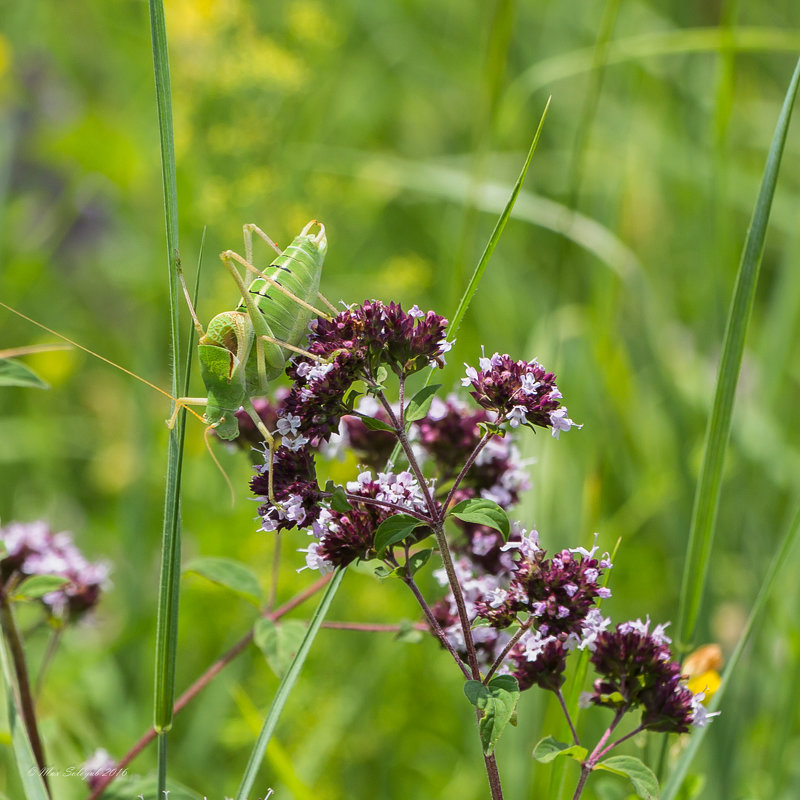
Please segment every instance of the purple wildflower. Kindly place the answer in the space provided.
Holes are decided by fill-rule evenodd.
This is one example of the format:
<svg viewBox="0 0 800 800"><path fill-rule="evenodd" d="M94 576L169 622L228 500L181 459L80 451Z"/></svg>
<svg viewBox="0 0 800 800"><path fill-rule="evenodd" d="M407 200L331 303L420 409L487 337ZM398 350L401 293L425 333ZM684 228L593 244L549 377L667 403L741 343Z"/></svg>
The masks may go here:
<svg viewBox="0 0 800 800"><path fill-rule="evenodd" d="M378 527L386 519L404 509L411 511L423 511L426 507L422 492L416 480L410 472L392 473L380 473L374 478L370 472L362 472L356 481L347 483L348 499L352 507L345 512L324 508L313 526L313 534L318 540L302 551L306 553L306 566L323 572L333 567L346 565L357 559L367 560L375 556L374 537ZM358 501L359 496L365 501L374 500L390 506ZM429 535L427 527L421 535ZM415 541L420 534L415 534Z"/></svg>
<svg viewBox="0 0 800 800"><path fill-rule="evenodd" d="M625 710L642 707L642 727L649 730L676 733L687 733L692 725L704 725L708 715L700 703L701 695L695 695L688 689L679 664L673 660L668 645L670 641L664 631L665 626L656 626L651 633L649 618L644 624L641 620L619 624L613 632L602 632L597 636L591 660L600 677L595 681L590 700L593 704Z"/></svg>
<svg viewBox="0 0 800 800"><path fill-rule="evenodd" d="M312 322L307 349L314 357L302 356L294 357L286 372L295 382L285 407L285 412L299 418L298 433L314 443L326 441L337 428L341 417L349 411L344 403L345 394L356 379L363 379L370 383L377 380L379 368L384 365L403 378L431 364L444 365L444 354L451 347L444 338L445 319L431 311L424 315L404 313L400 305L393 303L386 305L378 301L367 301L361 305L346 309L331 320L319 318Z"/></svg>
<svg viewBox="0 0 800 800"><path fill-rule="evenodd" d="M317 483L313 455L308 447L302 447L296 450L283 446L274 453L272 464L273 476L273 492L278 505L273 505L269 499L269 449L265 453L265 463L257 469L257 473L250 484L252 490L265 503L257 510L262 519L262 530L271 531L311 526L319 516L322 494Z"/></svg>
<svg viewBox="0 0 800 800"><path fill-rule="evenodd" d="M0 540L4 545L8 555L0 561L0 582L3 586L31 575L53 575L65 578L67 582L54 591L45 594L41 600L52 615L60 617L77 617L90 609L98 602L101 590L107 587L109 571L107 564L89 562L73 543L71 534L66 532L54 533L46 523L38 521L31 523L12 523L0 529Z"/></svg>
<svg viewBox="0 0 800 800"><path fill-rule="evenodd" d="M581 427L567 417L567 411L560 402L562 396L555 383L555 374L546 371L537 361L513 361L507 354L501 355L496 353L489 358L483 357L479 359L479 370L466 364L466 377L462 379L462 386L472 386L471 394L478 404L488 410L497 412L499 422L508 422L512 428L520 426L551 428L556 439L562 431L568 430L572 427Z"/></svg>

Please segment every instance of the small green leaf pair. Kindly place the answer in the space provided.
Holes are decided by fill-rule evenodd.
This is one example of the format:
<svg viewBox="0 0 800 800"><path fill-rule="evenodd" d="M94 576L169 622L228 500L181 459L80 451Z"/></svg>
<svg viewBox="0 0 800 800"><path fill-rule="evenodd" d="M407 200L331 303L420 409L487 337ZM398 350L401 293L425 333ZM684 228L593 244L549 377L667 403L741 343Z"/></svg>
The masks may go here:
<svg viewBox="0 0 800 800"><path fill-rule="evenodd" d="M658 781L654 773L640 760L632 756L621 755L609 758L594 765L593 770L601 770L625 777L630 780L637 795L645 800L659 800L659 790ZM579 745L568 745L560 742L549 736L540 741L533 750L533 758L542 763L548 763L559 757L569 757L582 764L588 753L587 749Z"/></svg>

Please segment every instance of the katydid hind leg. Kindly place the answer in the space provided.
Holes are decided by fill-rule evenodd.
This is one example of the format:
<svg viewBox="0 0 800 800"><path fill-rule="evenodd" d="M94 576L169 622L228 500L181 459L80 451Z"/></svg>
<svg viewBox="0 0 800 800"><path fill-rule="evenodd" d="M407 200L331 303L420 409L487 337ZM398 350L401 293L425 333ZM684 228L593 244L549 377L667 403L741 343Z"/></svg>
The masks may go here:
<svg viewBox="0 0 800 800"><path fill-rule="evenodd" d="M243 234L245 246L245 257L248 262L253 263L253 235L254 233L264 240L268 245L272 249L280 256L283 252L275 242L259 227L254 223L248 223L243 226Z"/></svg>
<svg viewBox="0 0 800 800"><path fill-rule="evenodd" d="M252 299L246 288L242 289L244 284L236 269L231 262L235 261L246 269L264 280L298 305L323 318L330 319L329 315L299 297L279 283L276 279L268 275L234 251L229 250L221 253L221 258L231 272L239 278L238 283L249 312Z"/></svg>

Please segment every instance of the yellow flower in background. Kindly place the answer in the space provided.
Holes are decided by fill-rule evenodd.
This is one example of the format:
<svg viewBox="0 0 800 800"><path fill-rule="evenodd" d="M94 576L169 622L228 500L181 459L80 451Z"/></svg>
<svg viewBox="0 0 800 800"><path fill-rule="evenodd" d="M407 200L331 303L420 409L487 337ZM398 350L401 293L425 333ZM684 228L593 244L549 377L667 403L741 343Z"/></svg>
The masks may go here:
<svg viewBox="0 0 800 800"><path fill-rule="evenodd" d="M721 680L719 672L724 662L721 649L718 645L713 643L702 646L691 653L685 660L682 666L682 673L688 677L688 689L694 693L704 692L703 704L707 704L710 699L720 686Z"/></svg>

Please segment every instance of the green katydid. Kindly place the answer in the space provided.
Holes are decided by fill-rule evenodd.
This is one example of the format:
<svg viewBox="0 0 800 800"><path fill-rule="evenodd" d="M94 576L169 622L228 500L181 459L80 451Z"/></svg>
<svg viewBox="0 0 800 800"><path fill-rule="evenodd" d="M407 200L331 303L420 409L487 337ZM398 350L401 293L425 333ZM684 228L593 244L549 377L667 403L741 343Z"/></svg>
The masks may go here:
<svg viewBox="0 0 800 800"><path fill-rule="evenodd" d="M299 347L312 315L328 316L310 304L319 297L335 314L335 309L318 291L327 244L324 226L313 219L282 253L268 236L254 224L244 225L245 257L227 249L220 257L239 287L241 300L234 311L223 312L214 317L205 331L195 313L184 283L184 292L199 335L198 350L202 376L207 392L207 398L178 398L175 412L168 424L173 425L179 408L188 405L205 405L205 420L220 438L230 440L238 436L238 423L235 414L240 407L244 408L268 443L271 455L275 448L275 439L258 415L252 403L252 397L266 394L270 381L282 374L290 352L306 353ZM279 253L264 272L252 265L253 236L255 232ZM257 276L247 287L235 263ZM316 234L310 233L315 224L320 228Z"/></svg>
<svg viewBox="0 0 800 800"><path fill-rule="evenodd" d="M207 398L173 397L144 379L0 302L8 310L135 377L173 400L176 408L167 424L173 426L179 410L194 405L205 406L204 421L223 439L234 439L238 434L238 423L234 414L243 406L269 445L271 453L275 448L274 437L258 416L252 403L252 397L265 394L269 383L282 373L290 351L305 353L299 346L312 315L328 316L310 303L319 297L334 314L336 310L318 291L322 267L327 247L324 225L313 219L283 252L256 224L244 225L245 258L231 250L224 251L220 257L236 282L242 298L234 311L223 312L214 317L205 332L197 317L184 284L184 290L192 317L199 334L198 352ZM263 272L253 265L253 234L258 235L279 254ZM257 276L248 287L236 268L236 262ZM316 224L320 227L316 235L309 232Z"/></svg>

